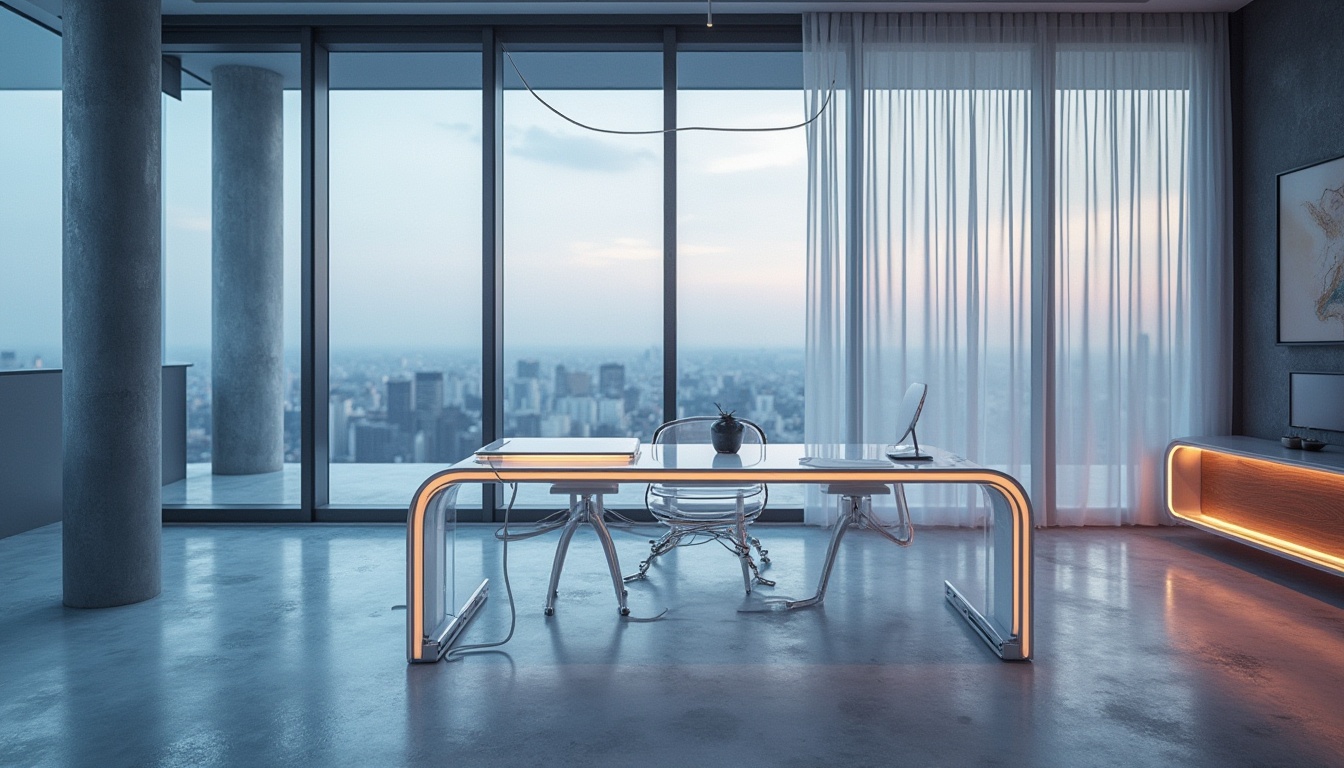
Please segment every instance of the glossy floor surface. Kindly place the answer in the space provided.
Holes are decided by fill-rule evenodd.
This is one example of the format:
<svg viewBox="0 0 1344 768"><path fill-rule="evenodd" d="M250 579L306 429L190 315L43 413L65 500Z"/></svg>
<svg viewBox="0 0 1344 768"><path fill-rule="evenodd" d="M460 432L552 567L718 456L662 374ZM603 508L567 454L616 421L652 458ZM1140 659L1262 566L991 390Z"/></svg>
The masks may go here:
<svg viewBox="0 0 1344 768"><path fill-rule="evenodd" d="M68 610L60 604L60 530L56 525L0 541L0 765L298 765L348 766L438 765L1121 766L1344 765L1344 589L1340 581L1190 529L1041 530L1036 563L1037 659L1031 663L999 662L941 597L942 578L973 587L982 535L972 531L920 530L914 547L900 550L866 531L847 538L824 608L788 614L740 614L740 572L732 556L713 544L677 550L629 591L636 617L668 611L658 622L619 621L604 564L591 532L575 537L554 618L540 615L556 534L510 545L509 568L519 610L515 635L500 651L445 664L408 666L405 661L404 529L396 526L169 526L164 534L164 592L147 603L107 610ZM457 540L459 598L486 572L494 589L467 642L501 638L509 626L500 547L486 526L461 529ZM823 558L827 533L814 528L757 526L771 555L775 594L806 595ZM648 539L625 531L616 537L626 572L633 571Z"/></svg>

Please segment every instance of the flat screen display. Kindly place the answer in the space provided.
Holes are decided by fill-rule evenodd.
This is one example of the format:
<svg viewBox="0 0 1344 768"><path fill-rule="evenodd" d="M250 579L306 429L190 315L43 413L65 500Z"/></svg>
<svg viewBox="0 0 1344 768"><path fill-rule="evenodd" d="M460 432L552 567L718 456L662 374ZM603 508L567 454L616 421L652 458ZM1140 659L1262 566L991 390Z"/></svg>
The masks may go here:
<svg viewBox="0 0 1344 768"><path fill-rule="evenodd" d="M1292 372L1290 376L1290 426L1294 427L1344 432L1344 373L1306 373Z"/></svg>

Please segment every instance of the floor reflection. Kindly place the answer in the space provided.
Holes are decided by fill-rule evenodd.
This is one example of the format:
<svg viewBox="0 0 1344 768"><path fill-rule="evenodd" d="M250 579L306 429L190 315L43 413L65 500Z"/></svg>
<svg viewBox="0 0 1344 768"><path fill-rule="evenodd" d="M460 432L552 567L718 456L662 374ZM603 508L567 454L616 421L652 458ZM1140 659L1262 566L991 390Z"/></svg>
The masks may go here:
<svg viewBox="0 0 1344 768"><path fill-rule="evenodd" d="M661 621L626 624L616 614L606 563L590 530L577 534L561 581L557 615L547 620L541 610L555 543L553 534L510 545L509 563L517 610L515 635L500 651L432 666L405 663L405 532L401 526L298 525L294 526L170 526L164 530L164 592L156 600L116 609L83 612L60 607L59 527L0 540L0 765L381 765L452 761L472 765L713 765L748 760L797 765L1327 765L1344 753L1344 724L1337 711L1344 680L1344 589L1265 559L1243 559L1194 530L1041 530L1036 561L1037 657L1033 663L1002 663L942 598L942 579L974 585L983 566L983 532L922 528L915 546L901 550L868 531L846 537L823 607L791 613L737 613L743 597L738 563L716 546L678 548L629 589L633 612L644 617L668 609ZM491 596L462 639L469 644L503 639L511 626L500 547L490 525L459 528L455 560L461 585L491 578ZM794 526L759 526L771 552L775 595L809 594L824 556L828 531ZM617 547L629 571L648 547L648 531L616 531Z"/></svg>

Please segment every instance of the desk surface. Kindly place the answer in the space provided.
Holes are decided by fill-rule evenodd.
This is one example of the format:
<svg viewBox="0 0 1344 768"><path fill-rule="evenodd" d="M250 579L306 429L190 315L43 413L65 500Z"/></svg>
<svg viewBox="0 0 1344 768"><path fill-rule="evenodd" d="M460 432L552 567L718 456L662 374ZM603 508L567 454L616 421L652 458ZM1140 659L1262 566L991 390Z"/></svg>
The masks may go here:
<svg viewBox="0 0 1344 768"><path fill-rule="evenodd" d="M640 475L652 471L666 477L668 472L715 473L730 474L739 479L754 478L755 474L774 475L780 472L833 474L853 472L870 476L876 471L900 472L902 481L919 482L919 474L938 474L944 483L948 472L984 473L989 470L956 454L933 447L921 447L933 460L897 461L884 457L885 444L843 445L781 444L743 445L737 454L717 454L710 444L643 445L634 461L616 461L577 456L570 458L550 456L478 459L470 457L451 466L446 472L492 475L499 471L512 476L518 470L541 469L562 471L567 474L592 472L607 475L622 473ZM836 460L834 465L815 467L799 464L804 457ZM791 482L814 482L810 477L790 478Z"/></svg>

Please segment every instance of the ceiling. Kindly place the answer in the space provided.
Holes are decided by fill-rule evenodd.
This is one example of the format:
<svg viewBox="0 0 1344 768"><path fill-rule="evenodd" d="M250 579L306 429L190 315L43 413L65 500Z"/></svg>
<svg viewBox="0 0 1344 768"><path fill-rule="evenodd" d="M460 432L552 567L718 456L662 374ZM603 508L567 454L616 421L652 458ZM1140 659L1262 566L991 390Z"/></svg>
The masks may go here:
<svg viewBox="0 0 1344 768"><path fill-rule="evenodd" d="M623 14L640 15L703 14L709 6L706 0L293 0L161 0L164 15L426 15ZM1251 2L1248 0L813 0L724 0L713 3L713 13L720 18L739 14L766 14L822 11L912 12L917 11L1040 11L1123 12L1234 11ZM39 18L58 20L62 0L5 0Z"/></svg>

